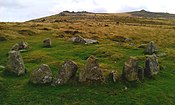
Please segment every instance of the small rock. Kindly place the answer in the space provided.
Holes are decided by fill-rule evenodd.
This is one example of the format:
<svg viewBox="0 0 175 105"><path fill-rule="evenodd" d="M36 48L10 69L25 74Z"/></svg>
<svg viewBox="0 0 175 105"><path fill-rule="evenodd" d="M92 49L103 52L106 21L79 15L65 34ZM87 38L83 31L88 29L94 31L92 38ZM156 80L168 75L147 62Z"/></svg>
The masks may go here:
<svg viewBox="0 0 175 105"><path fill-rule="evenodd" d="M25 68L24 64L23 59L19 51L10 51L9 53L8 62L6 68L6 70L15 74L19 76L25 74L26 71Z"/></svg>
<svg viewBox="0 0 175 105"><path fill-rule="evenodd" d="M145 68L144 73L145 71L145 76L150 77L157 75L159 71L159 65L158 60L156 56L157 55L150 55L149 57L148 55L145 61Z"/></svg>
<svg viewBox="0 0 175 105"><path fill-rule="evenodd" d="M10 50L11 51L19 51L19 44L17 43L15 44L14 44Z"/></svg>
<svg viewBox="0 0 175 105"><path fill-rule="evenodd" d="M50 38L46 38L43 42L43 47L49 48L50 46L51 48L52 42L51 44L51 39Z"/></svg>
<svg viewBox="0 0 175 105"><path fill-rule="evenodd" d="M142 48L145 49L147 45L148 44L140 44L142 45L138 46L138 48Z"/></svg>
<svg viewBox="0 0 175 105"><path fill-rule="evenodd" d="M77 65L74 61L68 60L64 62L61 67L59 72L58 73L57 77L55 78L57 79L55 79L53 84L56 85L63 84L67 83L70 79L75 77L76 75L76 71L77 73L78 67Z"/></svg>
<svg viewBox="0 0 175 105"><path fill-rule="evenodd" d="M116 82L117 78L117 73L115 71L111 71L109 75L109 80L113 82Z"/></svg>
<svg viewBox="0 0 175 105"><path fill-rule="evenodd" d="M165 53L161 53L156 56L161 57L167 56L167 54Z"/></svg>
<svg viewBox="0 0 175 105"><path fill-rule="evenodd" d="M53 82L52 81L52 72L49 66L45 64L41 64L43 65L39 65L41 66L39 67L32 72L30 78L30 82L34 84L45 84Z"/></svg>

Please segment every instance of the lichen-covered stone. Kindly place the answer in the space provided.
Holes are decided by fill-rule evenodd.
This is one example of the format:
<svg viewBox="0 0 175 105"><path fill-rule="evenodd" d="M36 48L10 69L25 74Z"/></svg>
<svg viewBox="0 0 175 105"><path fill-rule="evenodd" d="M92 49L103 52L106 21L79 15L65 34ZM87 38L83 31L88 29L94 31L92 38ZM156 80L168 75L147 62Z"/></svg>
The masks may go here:
<svg viewBox="0 0 175 105"><path fill-rule="evenodd" d="M52 82L52 72L49 66L45 64L41 64L43 65L39 65L41 66L39 67L32 72L30 78L30 82L34 84L47 84Z"/></svg>
<svg viewBox="0 0 175 105"><path fill-rule="evenodd" d="M78 36L74 38L73 41L75 43L81 43L85 44L86 42L84 38L80 36Z"/></svg>
<svg viewBox="0 0 175 105"><path fill-rule="evenodd" d="M19 45L19 50L26 49L28 48L28 43L26 41L22 41L18 43Z"/></svg>
<svg viewBox="0 0 175 105"><path fill-rule="evenodd" d="M77 65L74 61L68 60L66 61L62 64L57 76L56 79L55 79L53 84L55 85L64 84L68 82L68 81L76 76L76 71L77 73L78 67Z"/></svg>
<svg viewBox="0 0 175 105"><path fill-rule="evenodd" d="M122 75L123 75L124 78L128 81L133 81L138 80L138 62L137 58L133 57L130 57L127 62L125 62Z"/></svg>
<svg viewBox="0 0 175 105"><path fill-rule="evenodd" d="M19 51L10 51L9 53L8 62L6 66L6 70L15 74L19 76L23 74L25 74L26 70L25 71L25 66L23 60L23 59Z"/></svg>
<svg viewBox="0 0 175 105"><path fill-rule="evenodd" d="M17 43L15 44L14 44L10 50L11 51L19 51L19 44Z"/></svg>
<svg viewBox="0 0 175 105"><path fill-rule="evenodd" d="M145 71L144 69L145 73L145 76L150 77L157 75L159 71L159 65L158 60L156 55L150 55L149 57L148 55L145 61Z"/></svg>
<svg viewBox="0 0 175 105"><path fill-rule="evenodd" d="M149 42L145 50L145 54L151 55L158 52L158 50L155 43L153 42L155 41L151 41L150 44Z"/></svg>
<svg viewBox="0 0 175 105"><path fill-rule="evenodd" d="M52 43L50 38L45 38L47 39L43 40L43 47L49 48L50 46L51 48Z"/></svg>
<svg viewBox="0 0 175 105"><path fill-rule="evenodd" d="M84 69L81 71L80 76L79 80L80 78L80 82L104 82L104 79L101 68L100 69L98 61L94 56L91 56L87 59Z"/></svg>

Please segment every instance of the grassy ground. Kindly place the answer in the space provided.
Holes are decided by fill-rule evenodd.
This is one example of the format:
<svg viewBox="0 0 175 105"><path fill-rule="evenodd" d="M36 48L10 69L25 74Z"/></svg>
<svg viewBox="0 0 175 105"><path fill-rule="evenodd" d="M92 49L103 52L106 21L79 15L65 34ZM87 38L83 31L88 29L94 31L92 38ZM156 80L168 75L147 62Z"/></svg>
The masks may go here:
<svg viewBox="0 0 175 105"><path fill-rule="evenodd" d="M65 104L74 105L87 105L91 104L96 105L166 105L175 105L175 89L174 91L175 83L175 51L174 47L175 41L174 42L175 32L174 27L170 24L170 20L162 20L160 22L167 23L162 25L155 22L160 21L159 19L154 22L142 24L147 19L140 19L136 21L129 19L125 22L125 17L117 17L123 19L121 25L116 25L112 17L113 16L104 17L99 16L97 21L92 18L73 20L77 17L56 17L63 20L69 18L71 22L65 22L53 23L47 22L55 19L55 17L51 17L45 22L10 23L0 23L0 36L7 38L7 41L0 42L0 65L5 65L7 61L7 54L12 45L21 40L26 40L30 46L29 51L21 53L23 57L27 71L26 75L19 77L3 73L3 69L0 68L0 104L11 105L19 105L23 104L32 105ZM55 77L61 64L67 59L74 60L78 65L80 70L82 69L86 59L91 55L95 55L99 60L100 65L103 69L104 76L112 70L116 70L120 75L122 70L124 62L128 59L129 56L137 56L142 61L141 65L143 65L144 56L143 49L138 49L137 46L148 42L152 40L156 42L159 48L159 53L163 52L167 53L167 56L159 58L160 64L163 68L155 79L145 79L137 83L130 83L119 81L116 83L109 83L101 85L92 84L92 85L73 84L69 84L57 87L53 87L48 85L33 85L28 83L31 71L43 63L48 64L51 68ZM74 35L65 33L66 30L73 31L79 31L81 36L88 38L96 39L100 41L100 44L88 45L73 44L70 39ZM133 41L122 44L111 40L117 36L122 36L133 39ZM52 48L42 48L42 40L48 37L52 38L53 45ZM132 43L136 45L133 47L128 45ZM122 90L126 87L128 88L126 91ZM108 26L104 27L106 23Z"/></svg>

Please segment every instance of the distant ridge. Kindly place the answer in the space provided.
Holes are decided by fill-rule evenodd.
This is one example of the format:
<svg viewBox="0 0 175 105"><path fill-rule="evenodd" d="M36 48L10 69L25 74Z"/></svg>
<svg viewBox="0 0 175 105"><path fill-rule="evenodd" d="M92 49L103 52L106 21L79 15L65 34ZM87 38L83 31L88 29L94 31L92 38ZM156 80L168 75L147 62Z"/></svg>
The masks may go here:
<svg viewBox="0 0 175 105"><path fill-rule="evenodd" d="M127 13L132 15L133 16L141 17L150 18L157 18L170 19L175 19L175 14L166 13L162 12L152 12L144 10L141 10L139 11L127 12Z"/></svg>

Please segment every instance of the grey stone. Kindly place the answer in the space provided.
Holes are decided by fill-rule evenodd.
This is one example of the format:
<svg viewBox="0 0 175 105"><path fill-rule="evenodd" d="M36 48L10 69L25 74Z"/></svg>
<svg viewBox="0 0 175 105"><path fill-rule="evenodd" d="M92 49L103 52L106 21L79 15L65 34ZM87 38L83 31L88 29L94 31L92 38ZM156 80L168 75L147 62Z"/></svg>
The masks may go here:
<svg viewBox="0 0 175 105"><path fill-rule="evenodd" d="M25 41L21 41L21 42L14 44L10 50L10 51L14 51L25 50L28 48L28 43Z"/></svg>
<svg viewBox="0 0 175 105"><path fill-rule="evenodd" d="M104 82L104 79L101 68L99 66L98 60L93 56L91 56L87 59L84 69L81 71L79 81L82 82L100 82L100 83Z"/></svg>
<svg viewBox="0 0 175 105"><path fill-rule="evenodd" d="M138 80L138 62L137 58L133 57L130 57L127 62L125 62L122 75L123 75L124 78L128 81L133 81Z"/></svg>
<svg viewBox="0 0 175 105"><path fill-rule="evenodd" d="M17 43L15 44L14 44L10 50L11 51L19 51L19 44Z"/></svg>
<svg viewBox="0 0 175 105"><path fill-rule="evenodd" d="M145 49L147 45L148 44L140 44L142 45L138 46L138 48L142 48Z"/></svg>
<svg viewBox="0 0 175 105"><path fill-rule="evenodd" d="M28 47L28 43L26 41L22 41L18 43L19 45L19 50L27 49Z"/></svg>
<svg viewBox="0 0 175 105"><path fill-rule="evenodd" d="M148 44L145 50L145 54L151 55L158 52L158 50L154 42L152 41L149 43Z"/></svg>
<svg viewBox="0 0 175 105"><path fill-rule="evenodd" d="M47 84L52 82L52 72L49 66L45 64L41 64L43 65L39 65L41 66L36 69L32 71L30 78L30 82L34 84Z"/></svg>
<svg viewBox="0 0 175 105"><path fill-rule="evenodd" d="M19 76L23 74L25 74L26 70L25 71L25 66L23 60L23 59L19 51L10 51L9 53L8 62L6 67L6 71L7 69L8 71L13 73Z"/></svg>
<svg viewBox="0 0 175 105"><path fill-rule="evenodd" d="M47 47L45 48L51 47L52 43L50 38L45 38L47 39L43 40L43 47Z"/></svg>
<svg viewBox="0 0 175 105"><path fill-rule="evenodd" d="M89 39L84 38L80 36L78 36L73 38L72 37L72 41L75 43L89 44L98 44L99 42L97 40Z"/></svg>
<svg viewBox="0 0 175 105"><path fill-rule="evenodd" d="M72 38L72 41L75 43L80 43L85 44L86 42L84 38L80 36L76 36L78 37Z"/></svg>
<svg viewBox="0 0 175 105"><path fill-rule="evenodd" d="M149 57L148 55L145 61L145 69L144 70L145 76L150 77L157 75L159 71L159 66L158 59L156 55L150 55Z"/></svg>
<svg viewBox="0 0 175 105"><path fill-rule="evenodd" d="M68 82L68 81L76 76L76 71L77 73L78 67L77 65L74 61L68 60L66 61L62 64L57 76L56 79L55 79L53 84L55 85L64 84Z"/></svg>

